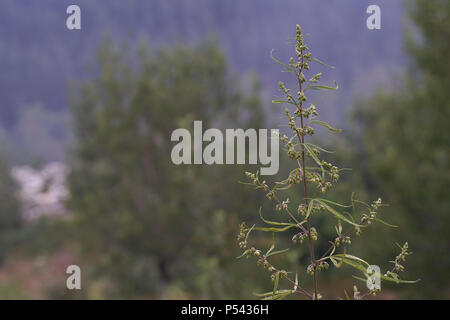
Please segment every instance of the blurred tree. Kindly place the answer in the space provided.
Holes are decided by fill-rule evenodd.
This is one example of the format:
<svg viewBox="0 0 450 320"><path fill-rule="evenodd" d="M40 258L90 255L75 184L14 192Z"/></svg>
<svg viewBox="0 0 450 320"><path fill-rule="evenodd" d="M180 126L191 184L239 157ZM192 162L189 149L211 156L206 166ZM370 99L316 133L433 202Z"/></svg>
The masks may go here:
<svg viewBox="0 0 450 320"><path fill-rule="evenodd" d="M16 185L10 174L10 167L6 157L2 154L0 154L0 264L3 262L4 256L8 250L10 250L12 245L16 244L17 232L20 228L22 224L20 216L19 203L16 197Z"/></svg>
<svg viewBox="0 0 450 320"><path fill-rule="evenodd" d="M413 276L420 276L422 280L412 292L428 298L433 297L444 298L450 287L450 258L448 254L450 239L450 199L447 193L450 189L449 147L450 105L450 63L448 59L450 55L450 2L443 0L417 0L409 7L411 16L417 27L414 33L408 37L408 49L411 59L411 68L405 85L393 93L381 92L358 108L356 114L362 125L364 151L360 155L361 168L365 168L368 190L384 193L387 202L391 204L391 210L401 224L403 232L408 233L407 239L411 239L410 246L415 253L411 258L409 265Z"/></svg>
<svg viewBox="0 0 450 320"><path fill-rule="evenodd" d="M192 131L193 120L203 120L203 128L260 128L264 122L256 86L247 90L229 72L223 55L213 42L207 42L191 48L180 46L151 52L142 45L133 56L123 54L130 50L118 48L106 41L99 53L99 72L82 86L73 103L75 143L70 176L71 204L80 232L83 251L96 266L93 276L108 281L112 287L106 295L114 297L214 297L238 297L244 282L229 273L236 271L235 229L240 216L256 209L247 205L249 198L256 197L236 183L245 171L243 166L174 165L169 155L174 144L169 141L173 130L181 126Z"/></svg>

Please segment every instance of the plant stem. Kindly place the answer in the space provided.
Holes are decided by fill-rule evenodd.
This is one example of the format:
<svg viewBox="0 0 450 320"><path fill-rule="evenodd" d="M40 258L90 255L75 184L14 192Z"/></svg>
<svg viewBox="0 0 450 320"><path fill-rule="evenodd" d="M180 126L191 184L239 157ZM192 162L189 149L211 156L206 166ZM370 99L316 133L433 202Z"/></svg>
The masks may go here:
<svg viewBox="0 0 450 320"><path fill-rule="evenodd" d="M296 292L298 292L306 296L311 299L314 299L313 295L306 290L301 287L294 281L287 276L284 278L293 284L297 286L297 288ZM267 262L272 268L278 272L280 271L282 271L276 268L266 259L265 262Z"/></svg>
<svg viewBox="0 0 450 320"><path fill-rule="evenodd" d="M305 207L308 208L309 204L308 198L308 194L306 178L305 157L305 149L304 145L305 139L304 132L304 124L303 117L302 108L303 101L300 101L298 108L300 112L300 122L302 130L303 130L302 135L297 134L301 144L301 154L302 176L304 191ZM311 234L310 217L307 218L307 227L308 233L309 249L311 258L311 262L314 269L313 277L314 293L314 298L312 299L317 299L318 295L318 287L316 274L315 270L316 262L314 252L313 239L312 241ZM304 60L303 59L303 51L302 56L301 67L297 75L299 88L299 92L303 93L302 82L300 76L302 72Z"/></svg>

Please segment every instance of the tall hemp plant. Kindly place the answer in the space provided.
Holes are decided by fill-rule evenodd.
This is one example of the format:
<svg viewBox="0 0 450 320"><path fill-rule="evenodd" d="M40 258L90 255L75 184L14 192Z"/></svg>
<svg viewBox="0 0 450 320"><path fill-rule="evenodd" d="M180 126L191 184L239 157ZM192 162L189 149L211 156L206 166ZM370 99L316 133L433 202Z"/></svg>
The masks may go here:
<svg viewBox="0 0 450 320"><path fill-rule="evenodd" d="M363 230L376 221L392 226L378 218L378 210L383 204L381 198L368 204L356 199L352 193L350 205L343 205L315 195L325 194L338 180L341 169L320 158L320 153L331 153L316 145L306 141L306 137L314 134L313 125L321 125L333 132L340 132L323 121L316 120L318 113L315 104L306 105L308 90L337 90L337 85L330 87L318 84L322 73L315 74L308 80L305 74L310 72L310 63L315 62L327 66L312 56L303 39L301 28L297 25L296 30L295 47L296 59L291 57L287 65L272 57L285 71L294 75L297 81L296 95L281 82L278 84L286 99L274 100L273 103L289 105L285 111L291 136L282 135L278 136L284 146L288 156L295 164L295 168L291 170L287 178L271 187L255 173L246 172L246 176L250 179L252 183L246 183L264 191L268 199L274 202L276 211L280 212L289 221L270 221L260 216L265 226L260 228L255 225L248 227L244 221L240 226L238 237L239 246L245 251L239 258L253 256L257 258L257 263L269 272L274 285L272 291L257 295L265 299L282 299L290 295L299 294L312 300L320 299L318 273L329 269L330 263L337 269L346 264L360 271L364 277L353 277L366 283L368 290L362 293L353 285L353 299L361 299L369 295L375 295L381 288L373 279L377 279L397 283L415 283L416 281L400 280L399 273L405 268L402 264L410 253L407 241L403 246L399 246L400 252L391 263L393 268L383 274L365 260L349 253L353 235L359 236ZM269 232L275 234L286 232L292 233L293 248L300 245L307 245L311 262L305 272L312 277L312 289L308 290L301 286L298 273L294 275L281 267L274 265L271 261L273 256L283 254L292 248L276 250L274 244L267 250L258 249L249 244L249 236L252 231ZM329 247L323 252L315 251L315 243L319 241L319 232L314 226L314 216L321 213L331 214L337 220L335 225L336 237L328 241ZM296 186L302 190L304 200L295 207L288 198L283 199L281 192ZM289 289L280 289L282 283L289 285Z"/></svg>

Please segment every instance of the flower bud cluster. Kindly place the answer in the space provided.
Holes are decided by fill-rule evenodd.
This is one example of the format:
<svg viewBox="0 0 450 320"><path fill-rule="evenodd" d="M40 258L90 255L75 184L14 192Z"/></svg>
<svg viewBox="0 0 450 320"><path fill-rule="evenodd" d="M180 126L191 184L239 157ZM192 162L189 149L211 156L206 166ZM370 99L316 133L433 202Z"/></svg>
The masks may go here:
<svg viewBox="0 0 450 320"><path fill-rule="evenodd" d="M408 253L408 244L406 241L405 243L401 249L401 251L399 255L397 255L394 261L390 261L394 264L394 270L400 272L404 270L404 266L400 263L406 261L406 256L410 255L409 251Z"/></svg>
<svg viewBox="0 0 450 320"><path fill-rule="evenodd" d="M320 79L322 75L322 73L319 73L315 75L308 81L311 83L317 83Z"/></svg>
<svg viewBox="0 0 450 320"><path fill-rule="evenodd" d="M310 234L311 238L313 241L317 241L318 239L318 235L317 230L313 227L311 227L310 230Z"/></svg>
<svg viewBox="0 0 450 320"><path fill-rule="evenodd" d="M304 43L304 41L300 25L297 24L296 27L296 53L299 60L303 60L304 56L303 51L307 51L308 49L308 48ZM297 65L298 68L302 66Z"/></svg>
<svg viewBox="0 0 450 320"><path fill-rule="evenodd" d="M301 203L298 207L297 212L299 215L306 216L307 212L307 208L305 204Z"/></svg>
<svg viewBox="0 0 450 320"><path fill-rule="evenodd" d="M313 104L311 104L309 108L303 109L301 110L301 114L305 117L307 118L318 115L316 108L317 107Z"/></svg>
<svg viewBox="0 0 450 320"><path fill-rule="evenodd" d="M323 261L322 261L315 265L311 264L307 267L307 273L312 276L313 275L314 275L316 271L319 271L326 270L329 268L329 264L327 262Z"/></svg>
<svg viewBox="0 0 450 320"><path fill-rule="evenodd" d="M290 174L288 178L288 184L298 184L302 181L302 177L300 173L299 169L297 169L290 173Z"/></svg>
<svg viewBox="0 0 450 320"><path fill-rule="evenodd" d="M288 210L289 198L287 198L287 199L276 205L275 208L276 211Z"/></svg>
<svg viewBox="0 0 450 320"><path fill-rule="evenodd" d="M290 159L300 159L301 157L301 153L296 150L293 144L288 142L287 147L287 153Z"/></svg>
<svg viewBox="0 0 450 320"><path fill-rule="evenodd" d="M248 231L249 230L245 222L243 222L238 226L240 227L239 232L237 238L239 245L240 248L247 248L246 234Z"/></svg>
<svg viewBox="0 0 450 320"><path fill-rule="evenodd" d="M288 141L288 137L285 135L281 136L280 134L279 137L279 138L281 142L286 143Z"/></svg>
<svg viewBox="0 0 450 320"><path fill-rule="evenodd" d="M368 225L370 225L375 218L376 220L377 212L378 208L380 207L382 202L381 198L377 198L379 199L375 201L371 204L371 209L369 213L368 214L364 213L362 216L361 220L361 224L365 223Z"/></svg>
<svg viewBox="0 0 450 320"><path fill-rule="evenodd" d="M339 179L340 175L339 177L339 171L337 167L336 166L332 166L330 169L329 175L332 181L336 183Z"/></svg>
<svg viewBox="0 0 450 320"><path fill-rule="evenodd" d="M300 232L300 233L295 234L292 238L293 243L303 243L304 240L308 239L308 233L304 232ZM310 233L311 240L316 241L318 240L318 234L317 230L313 227L311 227L310 230L309 235Z"/></svg>
<svg viewBox="0 0 450 320"><path fill-rule="evenodd" d="M369 294L373 296L376 296L377 293L381 291L379 288L375 288L371 290L370 290Z"/></svg>
<svg viewBox="0 0 450 320"><path fill-rule="evenodd" d="M306 95L305 95L303 90L299 91L297 93L298 98L298 102L301 103L307 100L307 99ZM301 75L303 75L302 73Z"/></svg>
<svg viewBox="0 0 450 320"><path fill-rule="evenodd" d="M322 181L322 177L318 173L314 172L311 172L307 171L306 174L307 178L307 182L314 183L320 183Z"/></svg>
<svg viewBox="0 0 450 320"><path fill-rule="evenodd" d="M245 175L251 180L252 180L254 185L258 186L260 184L258 176L253 173L249 172L245 172Z"/></svg>
<svg viewBox="0 0 450 320"><path fill-rule="evenodd" d="M248 256L252 255L256 257L259 257L261 255L261 251L253 247L249 249Z"/></svg>
<svg viewBox="0 0 450 320"><path fill-rule="evenodd" d="M306 233L302 232L295 234L292 238L293 243L301 243L299 244L304 243L302 242L308 238L308 235Z"/></svg>
<svg viewBox="0 0 450 320"><path fill-rule="evenodd" d="M321 193L325 193L326 191L330 190L332 186L331 182L327 181L322 181L317 184L317 188Z"/></svg>
<svg viewBox="0 0 450 320"><path fill-rule="evenodd" d="M256 187L261 188L266 192L266 197L271 200L273 200L275 197L275 192L270 189L265 180L261 181L259 180L258 176L250 172L245 172L246 176L253 181L253 183Z"/></svg>
<svg viewBox="0 0 450 320"><path fill-rule="evenodd" d="M362 231L360 226L356 225L355 228L355 234L358 236L360 236Z"/></svg>
<svg viewBox="0 0 450 320"><path fill-rule="evenodd" d="M295 103L294 98L292 96L290 92L290 89L286 88L285 84L281 81L279 83L280 90L281 89L285 94L288 102L296 104Z"/></svg>
<svg viewBox="0 0 450 320"><path fill-rule="evenodd" d="M257 264L259 266L263 266L263 268L269 270L270 272L275 271L275 270L267 260L267 259L260 257L262 258L258 259Z"/></svg>
<svg viewBox="0 0 450 320"><path fill-rule="evenodd" d="M336 247L338 247L342 244L346 244L350 245L351 243L351 238L348 236L340 236L335 239L335 243Z"/></svg>
<svg viewBox="0 0 450 320"><path fill-rule="evenodd" d="M286 270L281 270L278 272L277 273L279 273L280 278L282 278L287 277L288 273ZM274 280L275 282L276 273L274 273L271 276L272 283Z"/></svg>
<svg viewBox="0 0 450 320"><path fill-rule="evenodd" d="M311 217L316 211L319 211L325 209L325 207L321 204L316 202L313 204L312 205L310 213ZM305 204L301 203L298 207L297 212L299 215L306 216L308 209L308 208Z"/></svg>

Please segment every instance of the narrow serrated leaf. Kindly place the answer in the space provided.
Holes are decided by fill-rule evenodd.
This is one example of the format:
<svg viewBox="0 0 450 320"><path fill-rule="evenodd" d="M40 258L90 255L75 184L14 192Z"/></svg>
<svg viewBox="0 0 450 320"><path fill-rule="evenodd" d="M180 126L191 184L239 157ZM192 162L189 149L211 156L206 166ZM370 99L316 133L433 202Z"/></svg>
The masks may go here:
<svg viewBox="0 0 450 320"><path fill-rule="evenodd" d="M319 124L325 127L329 130L333 132L337 132L335 133L341 132L341 129L337 129L333 127L327 123L323 121L315 120L310 121L311 124Z"/></svg>
<svg viewBox="0 0 450 320"><path fill-rule="evenodd" d="M279 274L281 273L277 272L276 271L274 282L273 294L275 295L276 292L278 288L279 280Z"/></svg>
<svg viewBox="0 0 450 320"><path fill-rule="evenodd" d="M283 228L267 227L257 227L253 229L257 231L270 232L283 232L291 228L297 226L295 225L289 225Z"/></svg>
<svg viewBox="0 0 450 320"><path fill-rule="evenodd" d="M296 224L284 222L279 222L267 220L262 216L262 208L260 207L259 213L260 217L264 223L271 225L284 226L289 226L293 227L297 225Z"/></svg>
<svg viewBox="0 0 450 320"><path fill-rule="evenodd" d="M288 248L286 249L280 250L271 252L271 253L265 255L266 258L277 254L281 254L288 251L290 249Z"/></svg>

